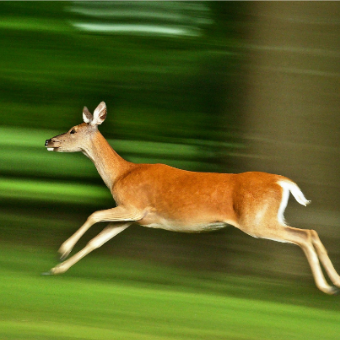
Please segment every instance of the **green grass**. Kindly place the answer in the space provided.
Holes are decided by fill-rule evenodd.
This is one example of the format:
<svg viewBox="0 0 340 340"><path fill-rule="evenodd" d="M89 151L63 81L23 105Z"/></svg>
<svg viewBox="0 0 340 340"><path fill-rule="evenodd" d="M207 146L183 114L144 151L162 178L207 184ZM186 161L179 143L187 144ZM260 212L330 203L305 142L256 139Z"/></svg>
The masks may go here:
<svg viewBox="0 0 340 340"><path fill-rule="evenodd" d="M63 275L46 277L40 276L40 272L47 270L55 264L55 255L45 248L13 245L1 244L0 257L0 288L1 292L0 307L0 339L7 339L185 339L338 339L340 328L339 302L337 297L330 297L318 292L315 287L304 287L299 284L280 283L274 280L269 282L261 281L254 278L221 276L216 274L197 273L143 263L138 261L129 261L96 254L92 254Z"/></svg>

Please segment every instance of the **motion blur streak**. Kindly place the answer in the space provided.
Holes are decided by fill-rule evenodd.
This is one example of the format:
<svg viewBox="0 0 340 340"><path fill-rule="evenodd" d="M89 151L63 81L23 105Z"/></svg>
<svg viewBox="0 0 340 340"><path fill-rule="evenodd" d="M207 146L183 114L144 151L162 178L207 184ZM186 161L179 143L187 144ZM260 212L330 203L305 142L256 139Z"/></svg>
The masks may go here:
<svg viewBox="0 0 340 340"><path fill-rule="evenodd" d="M291 224L315 229L328 238L333 251L339 258L340 198L340 179L338 173L340 162L340 154L338 146L340 141L339 129L340 123L340 34L339 3L330 3L320 6L316 3L303 4L295 2L285 3L268 3L258 2L251 7L249 14L253 19L247 36L249 56L246 67L248 74L247 81L249 85L246 95L245 114L242 126L248 147L248 154L244 164L253 169L278 172L294 179L312 201L311 206L303 211L297 208L288 218ZM274 266L285 260L283 255L280 260L274 256ZM285 271L281 264L278 269ZM335 265L339 268L340 263Z"/></svg>
<svg viewBox="0 0 340 340"><path fill-rule="evenodd" d="M175 327L170 316L176 317L176 308L170 303L161 304L169 313L162 324L156 301L149 310L140 299L140 315L133 306L142 286L160 289L186 289L198 299L199 293L243 296L236 304L227 299L222 306L211 304L211 308L182 303L174 306L189 311L177 320L182 327L172 338L200 339L206 338L291 339L291 334L304 339L330 339L340 332L338 319L324 311L330 308L337 315L339 305L317 294L304 256L298 248L263 240L255 240L232 228L207 234L183 235L164 231L133 228L115 239L73 270L83 276L78 281L71 272L60 279L42 281L34 276L55 263L56 251L64 239L75 231L92 211L113 207L113 201L92 164L80 154L46 154L44 140L78 123L85 104L91 111L103 99L107 104L111 119L99 129L121 156L134 162L161 162L188 170L231 172L258 170L281 174L295 180L312 204L305 208L291 201L286 211L286 220L291 226L317 229L336 267L340 271L339 165L340 85L340 2L198 2L123 1L116 2L0 2L0 101L1 115L0 138L0 252L2 292L6 299L0 303L0 338L30 338L35 326L61 330L58 321L67 319L76 328L72 336L83 338L90 332L77 333L77 317L70 315L72 310L97 331L94 339L104 338L96 328L105 329L110 319L111 331L121 329L121 334L107 335L106 339L171 339ZM96 288L101 299L95 300L87 280L94 286L104 282L117 288L121 283L140 286L126 293L130 300L120 301L114 289L110 290L112 306L107 304L107 289ZM287 314L285 324L281 320L281 306L275 302L322 307L313 314L298 310L298 317ZM267 315L267 306L256 306L255 299L271 299L278 312L258 321L247 316L255 303L259 316ZM136 326L146 320L156 320L151 332ZM45 334L34 338L63 339ZM79 295L76 287L82 286L86 293ZM95 310L95 316L77 312ZM220 313L220 319L203 317ZM257 280L255 276L263 277L272 284ZM115 312L111 308L115 302L120 306ZM93 31L94 27L103 27L105 31ZM81 302L80 310L71 309ZM286 291L283 283L292 286ZM104 314L107 308L114 314ZM1 327L8 320L7 329Z"/></svg>

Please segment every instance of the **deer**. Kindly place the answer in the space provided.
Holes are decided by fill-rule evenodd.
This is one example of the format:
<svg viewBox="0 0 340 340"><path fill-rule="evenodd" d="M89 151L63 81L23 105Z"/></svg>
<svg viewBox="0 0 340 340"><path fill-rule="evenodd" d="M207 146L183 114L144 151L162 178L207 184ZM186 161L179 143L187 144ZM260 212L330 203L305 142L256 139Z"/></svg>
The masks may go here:
<svg viewBox="0 0 340 340"><path fill-rule="evenodd" d="M91 160L111 193L116 205L111 209L97 211L91 214L80 228L60 246L59 251L61 262L45 274L54 275L63 273L92 251L100 247L134 223L150 228L161 228L169 231L190 233L216 230L230 225L255 238L266 239L298 245L303 251L308 261L317 287L323 292L329 294L337 294L340 286L340 277L336 271L316 231L291 227L285 222L284 213L290 194L302 205L306 206L309 202L296 183L284 176L262 172L224 173L186 171L163 164L136 164L123 159L111 146L99 131L98 126L104 122L107 116L107 108L105 102L101 102L92 113L85 106L82 113L83 123L75 126L65 133L46 140L45 145L48 151L59 152L81 152ZM89 241L83 249L68 258L74 246L89 228L100 221L109 223L99 234ZM333 284L329 285L322 271L321 263Z"/></svg>

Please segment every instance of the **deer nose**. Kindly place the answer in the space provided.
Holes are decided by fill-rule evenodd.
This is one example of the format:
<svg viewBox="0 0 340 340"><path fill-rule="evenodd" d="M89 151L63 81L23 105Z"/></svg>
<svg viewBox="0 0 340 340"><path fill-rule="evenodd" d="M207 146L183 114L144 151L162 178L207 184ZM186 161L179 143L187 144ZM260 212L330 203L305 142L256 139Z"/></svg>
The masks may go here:
<svg viewBox="0 0 340 340"><path fill-rule="evenodd" d="M48 144L50 140L46 140L45 142L45 146L48 146Z"/></svg>

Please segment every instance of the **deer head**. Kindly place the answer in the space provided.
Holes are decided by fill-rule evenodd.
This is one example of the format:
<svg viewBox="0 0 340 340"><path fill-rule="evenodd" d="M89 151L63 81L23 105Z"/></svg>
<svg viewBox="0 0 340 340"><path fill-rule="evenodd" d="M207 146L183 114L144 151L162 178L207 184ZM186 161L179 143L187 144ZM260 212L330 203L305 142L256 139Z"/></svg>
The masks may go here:
<svg viewBox="0 0 340 340"><path fill-rule="evenodd" d="M93 116L85 106L83 112L83 119L84 123L72 127L68 132L54 137L48 140L46 140L45 145L48 151L63 152L83 152L88 144L93 138L94 134L98 131L97 126L103 123L107 115L107 111L105 102L101 102L94 111Z"/></svg>

